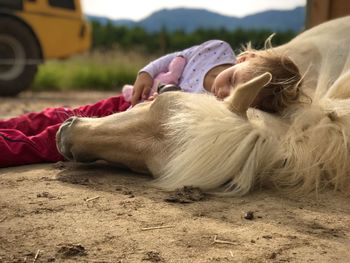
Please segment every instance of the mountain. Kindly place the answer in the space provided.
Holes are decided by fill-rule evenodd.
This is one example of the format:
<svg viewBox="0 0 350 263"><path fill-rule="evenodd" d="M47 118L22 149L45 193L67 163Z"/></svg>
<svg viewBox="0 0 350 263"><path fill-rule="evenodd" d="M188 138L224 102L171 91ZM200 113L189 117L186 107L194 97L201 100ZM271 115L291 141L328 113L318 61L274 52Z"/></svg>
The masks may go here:
<svg viewBox="0 0 350 263"><path fill-rule="evenodd" d="M291 10L270 10L246 16L241 18L232 16L227 16L223 15L203 9L190 9L186 8L166 9L162 9L153 13L144 19L137 21L129 20L125 19L121 20L110 20L104 17L88 16L88 20L96 20L103 24L110 22L116 25L133 26L139 26L146 29L147 31L154 32L162 30L163 28L169 31L182 30L187 32L191 32L199 28L212 29L224 28L229 30L233 30L238 28L247 29L268 29L274 31L280 31L291 30L297 32L301 31L304 27L305 13L305 7L298 7Z"/></svg>
<svg viewBox="0 0 350 263"><path fill-rule="evenodd" d="M259 13L243 17L240 21L241 27L246 28L260 28L262 27L270 29L274 31L292 30L297 32L302 30L304 28L305 20L305 7L298 7L291 10L272 10Z"/></svg>
<svg viewBox="0 0 350 263"><path fill-rule="evenodd" d="M224 16L207 10L201 9L191 9L179 8L175 9L163 9L156 12L152 14L138 23L148 31L158 31L164 28L171 31L182 29L188 32L194 31L199 28L210 28L233 27L238 24L239 19L234 17Z"/></svg>

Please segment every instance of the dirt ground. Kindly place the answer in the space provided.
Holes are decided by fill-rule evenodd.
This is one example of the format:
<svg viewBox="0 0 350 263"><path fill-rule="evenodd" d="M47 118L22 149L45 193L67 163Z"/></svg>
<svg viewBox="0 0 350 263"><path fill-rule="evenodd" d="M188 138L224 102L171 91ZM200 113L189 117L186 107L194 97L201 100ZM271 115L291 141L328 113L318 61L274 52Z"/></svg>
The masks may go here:
<svg viewBox="0 0 350 263"><path fill-rule="evenodd" d="M86 165L59 162L55 164L42 164L0 169L0 262L187 262L350 262L350 198L333 191L305 197L289 197L271 190L259 190L247 196L238 198L222 198L206 195L196 189L188 188L172 193L149 187L150 176L137 174L101 163ZM113 93L41 93L37 94L25 93L17 98L0 99L0 118L8 117L29 111L60 105L73 106L95 101Z"/></svg>

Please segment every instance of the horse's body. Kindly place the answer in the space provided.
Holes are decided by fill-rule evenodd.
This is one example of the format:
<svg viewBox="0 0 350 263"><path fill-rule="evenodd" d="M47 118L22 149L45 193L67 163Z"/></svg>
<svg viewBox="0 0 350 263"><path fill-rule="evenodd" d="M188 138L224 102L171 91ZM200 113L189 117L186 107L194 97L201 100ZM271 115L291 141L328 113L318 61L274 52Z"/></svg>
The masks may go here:
<svg viewBox="0 0 350 263"><path fill-rule="evenodd" d="M287 53L296 63L304 76L304 88L314 101L311 105L304 105L297 109L292 109L283 117L274 115L251 109L247 112L249 101L241 104L242 98L255 97L257 93L269 80L268 74L259 77L244 86L239 88L224 102L216 100L213 96L178 92L171 92L160 95L155 101L141 104L128 111L101 118L72 118L63 124L57 136L59 150L69 159L79 161L105 160L109 162L124 165L136 171L150 172L156 179L156 184L167 189L172 189L186 185L196 186L208 191L212 190L239 195L247 193L257 184L272 184L278 187L304 191L311 191L323 186L333 185L336 189L348 191L350 186L350 62L349 54L350 42L350 16L326 23L301 34L288 43L275 49L275 52Z"/></svg>

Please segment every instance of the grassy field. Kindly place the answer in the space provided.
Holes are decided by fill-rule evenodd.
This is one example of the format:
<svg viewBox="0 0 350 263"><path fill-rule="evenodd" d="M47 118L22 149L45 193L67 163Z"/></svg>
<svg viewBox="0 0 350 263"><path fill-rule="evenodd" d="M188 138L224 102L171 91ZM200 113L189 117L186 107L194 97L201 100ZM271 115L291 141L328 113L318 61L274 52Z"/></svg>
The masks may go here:
<svg viewBox="0 0 350 263"><path fill-rule="evenodd" d="M124 84L131 84L134 82L137 72L153 58L136 52L124 52L115 50L106 52L98 51L94 51L90 53L73 57L65 60L56 60L48 61L39 67L39 70L34 81L32 89L37 91L48 90L120 90Z"/></svg>

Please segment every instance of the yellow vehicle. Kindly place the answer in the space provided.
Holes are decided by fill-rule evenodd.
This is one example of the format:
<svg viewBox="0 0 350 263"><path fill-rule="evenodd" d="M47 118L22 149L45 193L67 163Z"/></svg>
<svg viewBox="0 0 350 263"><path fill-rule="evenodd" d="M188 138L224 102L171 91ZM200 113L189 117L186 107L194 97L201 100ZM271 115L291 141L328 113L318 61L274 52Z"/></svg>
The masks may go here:
<svg viewBox="0 0 350 263"><path fill-rule="evenodd" d="M85 51L89 49L91 42L91 31L88 23L84 20L81 7L80 0L0 0L0 96L11 96L16 94L29 87L37 71L38 65L48 59L57 58L65 58L73 54Z"/></svg>

